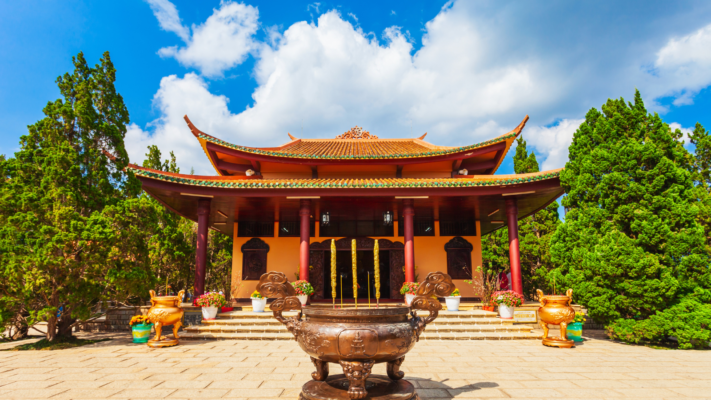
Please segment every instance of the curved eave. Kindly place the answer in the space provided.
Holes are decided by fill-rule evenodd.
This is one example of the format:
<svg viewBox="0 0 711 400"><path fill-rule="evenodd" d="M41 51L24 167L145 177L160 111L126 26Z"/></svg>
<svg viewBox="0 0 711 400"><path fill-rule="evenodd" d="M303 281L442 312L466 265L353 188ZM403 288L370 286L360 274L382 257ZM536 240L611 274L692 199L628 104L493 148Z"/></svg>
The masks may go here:
<svg viewBox="0 0 711 400"><path fill-rule="evenodd" d="M211 163L220 176L230 175L219 167L220 162L218 153L256 162L269 162L287 164L298 164L315 166L322 165L371 165L375 162L384 165L406 165L446 161L452 161L461 160L489 153L496 152L494 159L494 166L486 172L491 175L498 169L516 137L520 134L529 118L528 116L513 130L496 138L483 142L467 146L447 148L438 148L418 138L413 140L429 147L432 151L414 154L374 155L324 155L318 156L292 153L288 153L288 148L302 139L295 139L283 146L267 148L255 148L235 145L206 134L195 127L186 115L186 121L192 133L198 140Z"/></svg>

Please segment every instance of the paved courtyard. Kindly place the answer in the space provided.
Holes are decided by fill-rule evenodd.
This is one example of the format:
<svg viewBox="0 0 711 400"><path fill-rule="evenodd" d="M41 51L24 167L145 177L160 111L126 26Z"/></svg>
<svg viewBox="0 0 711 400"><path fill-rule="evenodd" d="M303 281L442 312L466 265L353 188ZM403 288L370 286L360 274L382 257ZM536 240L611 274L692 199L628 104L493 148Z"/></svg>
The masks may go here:
<svg viewBox="0 0 711 400"><path fill-rule="evenodd" d="M212 342L187 342L175 348L153 350L144 345L131 344L126 337L70 350L46 351L0 352L0 399L232 399L297 398L301 386L310 379L312 364L295 342L234 341ZM402 369L415 385L422 399L477 398L602 398L635 398L648 399L711 398L711 351L659 350L592 339L573 349L546 348L534 340L506 341L422 341L407 355ZM382 364L376 366L374 373L385 374ZM332 364L331 374L341 373L340 367Z"/></svg>

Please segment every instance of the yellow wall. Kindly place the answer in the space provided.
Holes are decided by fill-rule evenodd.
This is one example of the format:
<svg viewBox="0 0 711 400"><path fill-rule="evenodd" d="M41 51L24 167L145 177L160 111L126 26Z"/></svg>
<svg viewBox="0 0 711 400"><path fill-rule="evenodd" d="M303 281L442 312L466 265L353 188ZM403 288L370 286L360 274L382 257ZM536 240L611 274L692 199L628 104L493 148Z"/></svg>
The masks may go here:
<svg viewBox="0 0 711 400"><path fill-rule="evenodd" d="M415 264L417 268L418 279L422 281L428 273L437 271L446 272L447 268L444 246L454 236L434 236L430 237L420 236L415 236ZM293 280L299 269L299 237L262 237L261 239L271 247L267 255L267 271L279 271L285 273L289 279ZM233 253L232 290L231 297L236 298L247 298L255 289L258 281L241 281L242 265L242 257L241 246L251 238L237 236L237 224L235 224ZM481 236L463 236L473 245L472 258L472 263L475 285L466 284L463 280L455 280L455 285L460 289L462 297L474 297L479 295L477 282L481 279L475 268L481 264ZM340 237L312 237L310 243L333 239L340 239ZM405 242L403 237L371 237L375 239L387 239L393 241ZM435 233L439 235L439 222L435 221ZM481 231L477 220L477 232ZM394 230L397 234L397 225Z"/></svg>

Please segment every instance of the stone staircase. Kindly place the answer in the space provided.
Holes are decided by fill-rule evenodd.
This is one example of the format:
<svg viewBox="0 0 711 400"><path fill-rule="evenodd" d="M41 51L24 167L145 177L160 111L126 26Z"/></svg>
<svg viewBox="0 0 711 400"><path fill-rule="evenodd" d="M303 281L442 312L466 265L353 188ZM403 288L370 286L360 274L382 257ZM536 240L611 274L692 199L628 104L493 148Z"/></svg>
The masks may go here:
<svg viewBox="0 0 711 400"><path fill-rule="evenodd" d="M533 332L532 326L515 324L510 320L500 320L495 312L476 310L466 311L440 311L438 318L433 323L428 325L424 333L420 336L420 340L500 340L523 339L540 339L543 335ZM201 325L187 326L179 338L189 340L294 340L292 336L281 323L274 319L270 311L259 313L248 311L234 311L226 313L219 313L216 320L203 320ZM283 316L294 316L296 312L286 312Z"/></svg>

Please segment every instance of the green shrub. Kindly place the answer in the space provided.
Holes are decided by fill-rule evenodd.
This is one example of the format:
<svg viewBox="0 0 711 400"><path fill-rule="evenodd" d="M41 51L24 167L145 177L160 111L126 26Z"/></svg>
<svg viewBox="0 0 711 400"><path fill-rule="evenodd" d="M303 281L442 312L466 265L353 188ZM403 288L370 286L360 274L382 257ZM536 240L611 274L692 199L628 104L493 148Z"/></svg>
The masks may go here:
<svg viewBox="0 0 711 400"><path fill-rule="evenodd" d="M691 297L687 297L678 304L657 313L644 320L626 319L620 319L608 326L608 333L611 338L637 344L663 344L670 335L677 339L679 348L683 349L700 348L706 348L711 338L711 305L701 303Z"/></svg>

